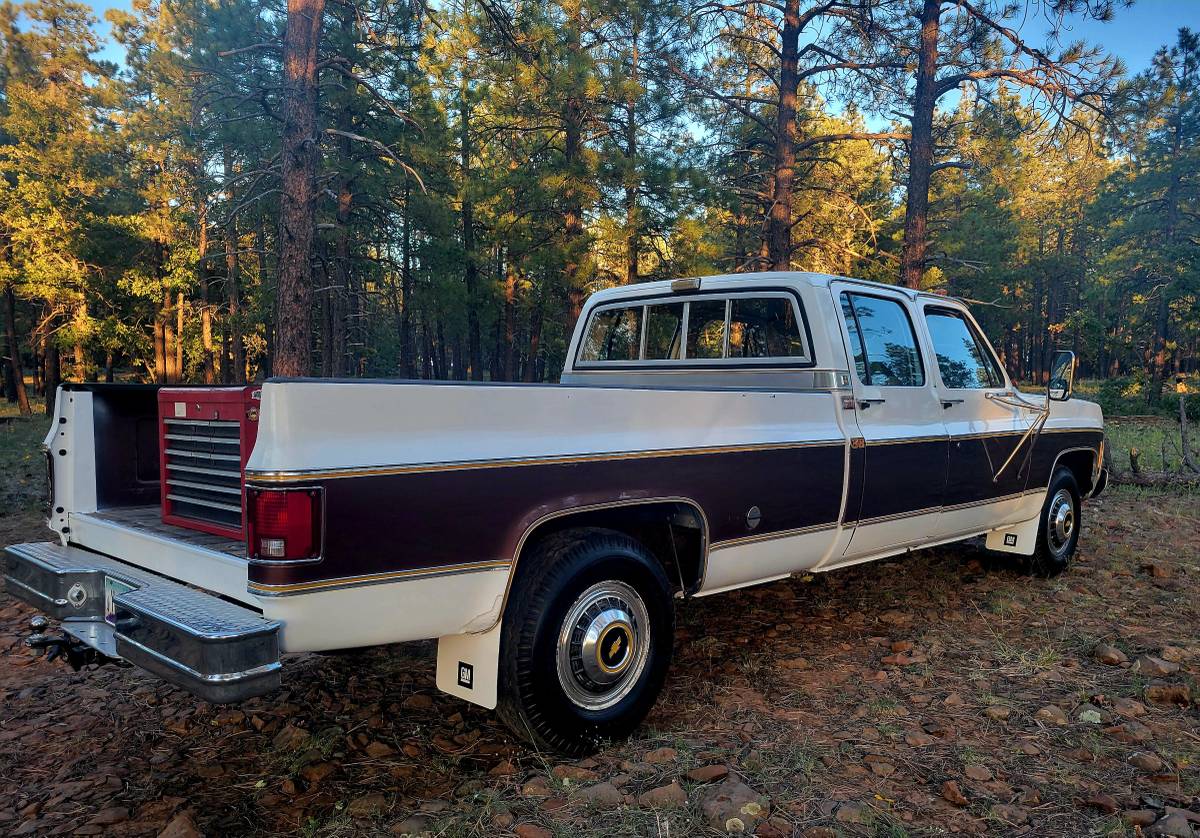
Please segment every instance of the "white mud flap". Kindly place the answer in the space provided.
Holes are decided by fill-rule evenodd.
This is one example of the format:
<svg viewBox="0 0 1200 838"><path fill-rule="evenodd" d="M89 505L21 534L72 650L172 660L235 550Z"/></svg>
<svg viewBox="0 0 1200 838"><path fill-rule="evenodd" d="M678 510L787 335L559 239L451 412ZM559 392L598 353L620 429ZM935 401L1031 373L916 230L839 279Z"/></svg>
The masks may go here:
<svg viewBox="0 0 1200 838"><path fill-rule="evenodd" d="M497 706L498 681L498 663L502 621L498 621L491 630L482 633L450 635L439 637L436 673L436 687L444 692L492 710Z"/></svg>
<svg viewBox="0 0 1200 838"><path fill-rule="evenodd" d="M1028 556L1034 554L1041 516L1040 514L1027 521L989 531L986 536L986 549L994 551Z"/></svg>

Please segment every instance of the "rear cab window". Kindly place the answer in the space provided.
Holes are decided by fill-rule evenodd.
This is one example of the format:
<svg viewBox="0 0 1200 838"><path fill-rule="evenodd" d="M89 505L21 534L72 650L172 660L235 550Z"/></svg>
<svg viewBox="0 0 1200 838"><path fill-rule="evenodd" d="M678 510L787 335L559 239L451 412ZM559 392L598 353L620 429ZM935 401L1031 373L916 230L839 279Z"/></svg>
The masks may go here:
<svg viewBox="0 0 1200 838"><path fill-rule="evenodd" d="M811 342L799 299L792 291L750 291L723 294L715 292L690 296L627 301L598 306L591 313L577 353L576 366L582 369L622 365L645 366L812 366Z"/></svg>

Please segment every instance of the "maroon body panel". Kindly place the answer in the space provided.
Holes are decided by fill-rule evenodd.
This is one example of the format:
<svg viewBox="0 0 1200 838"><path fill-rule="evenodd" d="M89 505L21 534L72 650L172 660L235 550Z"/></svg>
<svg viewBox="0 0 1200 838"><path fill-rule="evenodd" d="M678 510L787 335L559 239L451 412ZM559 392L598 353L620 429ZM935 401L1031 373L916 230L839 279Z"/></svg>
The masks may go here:
<svg viewBox="0 0 1200 838"><path fill-rule="evenodd" d="M844 466L844 444L652 457L596 459L566 464L534 464L317 480L309 484L324 486L326 527L323 561L307 566L251 565L250 582L263 584L286 584L479 562L512 560L522 535L539 520L562 510L641 499L682 498L694 501L707 519L709 543L837 522L840 511ZM761 523L752 531L745 520L751 506L761 508Z"/></svg>

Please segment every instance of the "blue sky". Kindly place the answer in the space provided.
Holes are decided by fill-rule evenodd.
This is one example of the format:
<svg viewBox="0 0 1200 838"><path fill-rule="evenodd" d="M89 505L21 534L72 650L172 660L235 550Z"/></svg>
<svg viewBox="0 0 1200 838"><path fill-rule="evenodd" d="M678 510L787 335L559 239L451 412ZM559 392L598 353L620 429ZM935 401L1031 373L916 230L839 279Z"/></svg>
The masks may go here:
<svg viewBox="0 0 1200 838"><path fill-rule="evenodd" d="M1140 0L1130 9L1118 9L1113 22L1104 24L1082 19L1072 19L1064 39L1098 42L1124 60L1130 72L1135 73L1147 67L1155 51L1161 46L1174 41L1176 30L1184 26L1200 30L1200 0ZM1046 22L1032 16L1022 22L1021 32L1035 43L1040 43L1047 28ZM112 7L129 8L129 0L101 0L92 4L101 20L105 10ZM103 57L119 62L123 57L120 50L110 44Z"/></svg>

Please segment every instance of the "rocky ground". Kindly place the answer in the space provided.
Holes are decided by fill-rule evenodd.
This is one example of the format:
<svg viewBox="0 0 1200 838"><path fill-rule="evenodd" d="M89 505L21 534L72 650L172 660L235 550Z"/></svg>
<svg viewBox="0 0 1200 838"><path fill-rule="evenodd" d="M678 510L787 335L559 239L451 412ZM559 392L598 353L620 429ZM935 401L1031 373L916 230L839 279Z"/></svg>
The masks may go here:
<svg viewBox="0 0 1200 838"><path fill-rule="evenodd" d="M516 742L487 712L436 692L432 643L375 649L351 657L304 657L286 666L282 693L235 707L209 706L132 668L77 672L35 659L21 646L31 609L0 596L0 834L108 835L372 834L499 835L713 835L740 831L773 836L896 835L952 832L1015 835L1200 835L1200 505L1196 497L1115 491L1089 507L1078 565L1057 581L1029 580L971 545L924 551L908 557L683 604L672 678L661 701L636 738L570 763ZM42 537L32 512L10 512L0 519L0 535L7 541Z"/></svg>

